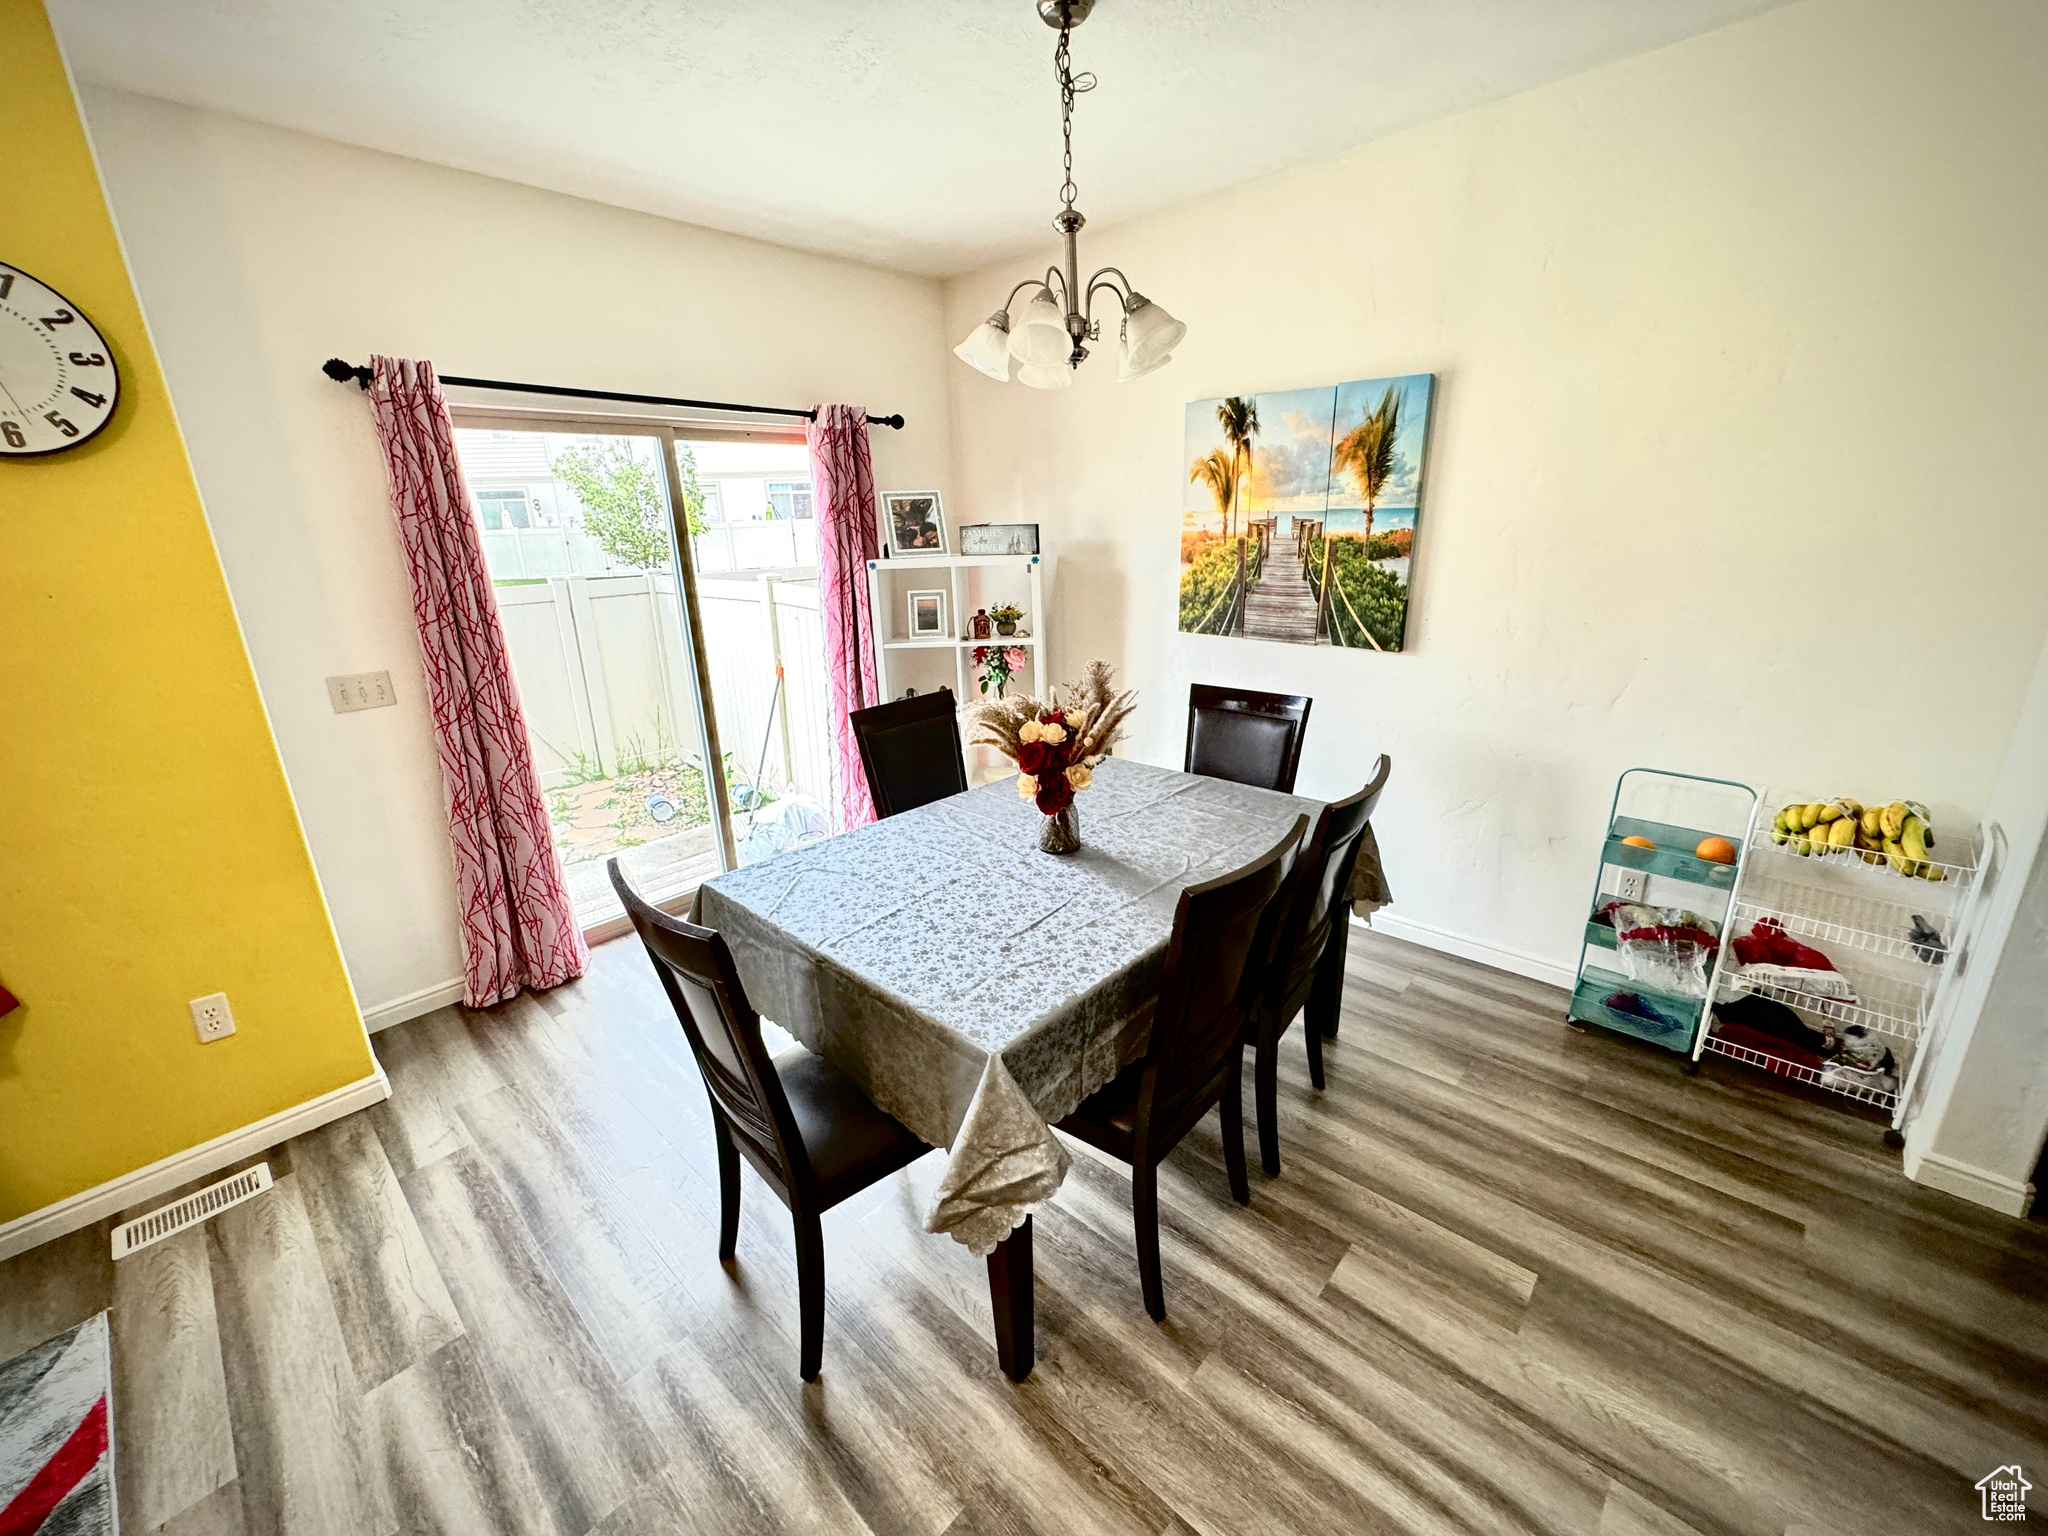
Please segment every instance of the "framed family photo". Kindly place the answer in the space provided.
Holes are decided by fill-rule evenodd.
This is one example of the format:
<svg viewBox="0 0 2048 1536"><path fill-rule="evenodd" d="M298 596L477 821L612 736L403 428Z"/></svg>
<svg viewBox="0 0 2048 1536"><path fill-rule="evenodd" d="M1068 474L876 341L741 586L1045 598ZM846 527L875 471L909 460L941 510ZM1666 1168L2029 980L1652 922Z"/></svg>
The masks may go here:
<svg viewBox="0 0 2048 1536"><path fill-rule="evenodd" d="M910 638L919 639L951 638L947 623L947 592L942 589L912 591L907 594L908 612L908 631Z"/></svg>
<svg viewBox="0 0 2048 1536"><path fill-rule="evenodd" d="M900 493L882 493L881 500L889 553L893 557L911 557L945 555L949 550L939 494L935 491Z"/></svg>

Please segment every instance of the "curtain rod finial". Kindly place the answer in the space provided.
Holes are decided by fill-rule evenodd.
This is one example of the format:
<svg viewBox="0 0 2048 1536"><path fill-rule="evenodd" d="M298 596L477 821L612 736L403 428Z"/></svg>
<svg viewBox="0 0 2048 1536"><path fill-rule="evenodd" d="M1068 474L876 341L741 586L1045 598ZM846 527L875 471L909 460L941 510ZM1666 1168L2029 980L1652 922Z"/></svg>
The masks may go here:
<svg viewBox="0 0 2048 1536"><path fill-rule="evenodd" d="M322 373L336 382L346 382L353 378L364 391L368 389L373 377L372 370L367 366L352 365L339 358L330 358L322 366Z"/></svg>
<svg viewBox="0 0 2048 1536"><path fill-rule="evenodd" d="M893 429L901 430L905 424L905 419L901 412L883 417L874 417L869 419L875 424L885 425Z"/></svg>

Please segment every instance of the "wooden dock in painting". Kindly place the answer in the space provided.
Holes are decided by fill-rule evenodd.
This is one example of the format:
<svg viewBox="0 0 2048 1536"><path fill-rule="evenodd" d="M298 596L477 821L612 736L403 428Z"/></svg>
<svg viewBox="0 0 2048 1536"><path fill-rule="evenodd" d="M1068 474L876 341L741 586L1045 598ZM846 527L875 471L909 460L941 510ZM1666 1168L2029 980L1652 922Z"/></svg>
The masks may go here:
<svg viewBox="0 0 2048 1536"><path fill-rule="evenodd" d="M1317 599L1303 574L1297 529L1287 540L1273 540L1259 580L1246 591L1241 634L1248 637L1302 644L1321 644L1317 631Z"/></svg>

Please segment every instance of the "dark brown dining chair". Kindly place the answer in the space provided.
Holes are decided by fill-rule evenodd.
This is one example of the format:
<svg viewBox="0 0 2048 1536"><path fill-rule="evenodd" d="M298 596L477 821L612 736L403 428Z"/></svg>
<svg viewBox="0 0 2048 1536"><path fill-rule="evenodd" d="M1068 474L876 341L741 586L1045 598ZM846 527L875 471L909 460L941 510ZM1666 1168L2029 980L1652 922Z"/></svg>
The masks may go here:
<svg viewBox="0 0 2048 1536"><path fill-rule="evenodd" d="M856 1082L801 1046L770 1058L761 1039L760 1017L749 1003L722 934L664 913L635 894L612 858L607 865L612 883L641 939L685 1033L710 1095L721 1190L720 1261L735 1258L741 1195L740 1156L744 1155L788 1207L793 1217L800 1301L800 1374L806 1382L817 1378L821 1364L825 1295L821 1213L933 1150L899 1122L872 1104Z"/></svg>
<svg viewBox="0 0 2048 1536"><path fill-rule="evenodd" d="M1275 896L1287 878L1308 819L1303 815L1274 847L1237 871L1182 891L1169 943L1147 1053L1058 1123L1058 1128L1130 1164L1139 1271L1145 1308L1156 1321L1165 1319L1158 1227L1157 1166L1213 1106L1219 1108L1227 1173L1233 1198L1241 1205L1250 1201L1243 1140L1241 1067L1247 1024L1265 983L1277 928Z"/></svg>
<svg viewBox="0 0 2048 1536"><path fill-rule="evenodd" d="M1184 772L1292 793L1312 698L1193 684L1190 691Z"/></svg>
<svg viewBox="0 0 2048 1536"><path fill-rule="evenodd" d="M1279 1044L1294 1016L1302 1013L1311 1081L1317 1090L1325 1087L1322 1041L1334 1033L1341 1000L1350 907L1346 897L1370 819L1391 773L1390 759L1382 753L1369 784L1349 798L1325 806L1293 872L1281 904L1282 912L1266 989L1255 1015L1255 1099L1262 1168L1269 1177L1281 1172L1277 1130L1277 1064Z"/></svg>
<svg viewBox="0 0 2048 1536"><path fill-rule="evenodd" d="M954 696L947 688L849 713L877 816L886 818L954 794L964 793L968 786Z"/></svg>

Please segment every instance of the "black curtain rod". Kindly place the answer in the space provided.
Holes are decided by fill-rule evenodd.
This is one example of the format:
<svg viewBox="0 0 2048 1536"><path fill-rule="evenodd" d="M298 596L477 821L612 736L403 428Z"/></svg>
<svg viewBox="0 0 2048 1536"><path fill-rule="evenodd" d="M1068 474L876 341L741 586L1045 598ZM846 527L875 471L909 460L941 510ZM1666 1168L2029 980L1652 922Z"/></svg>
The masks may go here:
<svg viewBox="0 0 2048 1536"><path fill-rule="evenodd" d="M797 417L815 421L815 409L778 408L744 404L554 386L442 374L437 374L439 382L448 385L550 396L708 409L754 414ZM337 382L355 381L367 391L374 375L370 366L352 365L339 358L331 358L322 365L323 374ZM900 413L887 416L866 415L866 423L901 430L906 420Z"/></svg>

